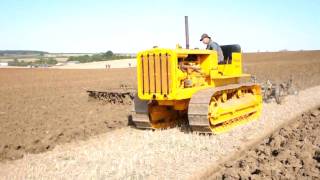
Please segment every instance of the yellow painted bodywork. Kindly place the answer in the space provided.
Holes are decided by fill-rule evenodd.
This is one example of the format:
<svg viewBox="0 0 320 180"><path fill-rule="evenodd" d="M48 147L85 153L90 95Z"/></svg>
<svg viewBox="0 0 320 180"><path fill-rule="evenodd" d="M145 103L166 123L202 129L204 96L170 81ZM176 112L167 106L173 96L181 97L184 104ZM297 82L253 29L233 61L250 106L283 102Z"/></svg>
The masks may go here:
<svg viewBox="0 0 320 180"><path fill-rule="evenodd" d="M260 116L262 105L261 89L257 85L249 87L244 87L237 89L233 90L223 91L217 94L214 94L210 102L208 113L208 118L210 122L211 126L211 130L216 134L224 132L236 126L244 124L250 121L255 120ZM223 98L223 95L226 95L226 99ZM246 93L250 91L253 93ZM237 93L233 92L237 91Z"/></svg>
<svg viewBox="0 0 320 180"><path fill-rule="evenodd" d="M156 48L140 52L137 56L137 68L138 90L138 95L141 100L177 100L190 99L195 92L210 87L215 87L238 83L242 79L246 79L251 76L247 74L242 74L242 70L241 53L232 53L233 60L233 64L226 64L218 65L216 52L211 50L199 50L195 49L191 50L187 49L169 49ZM190 77L196 85L189 88L182 87L181 81L187 77L186 73L181 71L178 67L178 58L185 58L189 55L196 55L198 58L197 64L201 70L200 76L203 78L198 78L194 75ZM164 61L159 61L160 57L165 58L166 54L168 59L168 76L164 76L164 68L159 68L166 65ZM160 90L161 84L165 89L161 94ZM168 81L168 83L161 83L160 78L163 81Z"/></svg>
<svg viewBox="0 0 320 180"><path fill-rule="evenodd" d="M219 87L248 81L251 75L242 73L242 58L241 53L232 53L232 62L229 64L218 64L217 55L216 51L209 50L189 49L183 49L179 48L175 49L154 48L149 50L143 51L137 54L137 65L138 97L142 100L149 100L150 102L148 109L151 124L155 128L164 128L172 125L172 119L179 116L179 112L187 112L189 102L193 95L200 90L212 87ZM212 131L216 133L223 132L234 126L245 123L258 117L261 112L261 89L257 86L249 87L223 91L213 94L208 111L208 120Z"/></svg>

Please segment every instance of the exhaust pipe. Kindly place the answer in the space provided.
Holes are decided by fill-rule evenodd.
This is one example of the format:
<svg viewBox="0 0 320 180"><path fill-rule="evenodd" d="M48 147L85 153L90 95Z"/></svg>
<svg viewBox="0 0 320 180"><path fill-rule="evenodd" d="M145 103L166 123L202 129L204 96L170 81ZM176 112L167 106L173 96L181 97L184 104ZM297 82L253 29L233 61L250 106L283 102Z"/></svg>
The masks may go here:
<svg viewBox="0 0 320 180"><path fill-rule="evenodd" d="M188 20L188 16L185 16L185 29L186 43L186 49L189 49L189 31Z"/></svg>

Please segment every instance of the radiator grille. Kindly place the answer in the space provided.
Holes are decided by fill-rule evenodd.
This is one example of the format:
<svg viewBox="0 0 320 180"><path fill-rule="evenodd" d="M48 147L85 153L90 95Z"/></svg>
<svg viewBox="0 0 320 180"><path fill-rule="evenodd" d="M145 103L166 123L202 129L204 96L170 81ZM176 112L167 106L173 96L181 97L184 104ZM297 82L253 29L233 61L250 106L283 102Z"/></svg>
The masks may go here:
<svg viewBox="0 0 320 180"><path fill-rule="evenodd" d="M142 89L142 93L145 94L151 94L158 93L164 95L168 95L171 91L171 64L170 55L168 54L147 54L141 56L141 61Z"/></svg>

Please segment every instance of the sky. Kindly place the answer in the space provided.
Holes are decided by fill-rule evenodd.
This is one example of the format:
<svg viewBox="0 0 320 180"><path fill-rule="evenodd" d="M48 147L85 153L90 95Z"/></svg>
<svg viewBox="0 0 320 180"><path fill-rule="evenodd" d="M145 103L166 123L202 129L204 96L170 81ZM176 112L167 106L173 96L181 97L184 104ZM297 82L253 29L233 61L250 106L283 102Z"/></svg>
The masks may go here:
<svg viewBox="0 0 320 180"><path fill-rule="evenodd" d="M184 16L189 16L190 48L206 48L199 40L202 33L208 33L212 39L221 45L232 44L240 44L244 52L291 50L309 50L320 49L320 0L270 0L266 1L258 0L168 0L155 1L140 0L132 1L120 0L116 1L96 0L0 0L0 50L40 50L55 53L61 52L70 53L88 53L105 52L109 50L118 53L134 53L156 46L166 48L175 48L177 43L185 48Z"/></svg>

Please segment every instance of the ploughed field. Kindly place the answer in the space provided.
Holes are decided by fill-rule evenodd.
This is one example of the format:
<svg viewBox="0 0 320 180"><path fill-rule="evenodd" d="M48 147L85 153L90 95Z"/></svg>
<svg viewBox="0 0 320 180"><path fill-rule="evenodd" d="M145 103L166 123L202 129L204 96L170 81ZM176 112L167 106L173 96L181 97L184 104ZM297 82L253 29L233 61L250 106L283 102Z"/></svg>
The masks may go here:
<svg viewBox="0 0 320 180"><path fill-rule="evenodd" d="M126 69L90 70L31 69L0 69L0 161L11 160L22 158L27 153L37 153L47 151L53 149L57 144L61 144L78 140L85 140L92 136L104 133L116 129L127 126L127 118L131 109L131 105L106 104L88 99L85 89L97 89L102 90L110 88L119 88L120 84L136 87L136 75L135 68L128 68ZM243 70L248 73L255 75L259 81L271 80L277 82L288 81L291 75L294 83L299 90L306 89L320 84L320 51L302 51L297 52L257 53L249 53L243 55Z"/></svg>
<svg viewBox="0 0 320 180"><path fill-rule="evenodd" d="M320 138L319 134L320 124L320 107L306 112L292 120L281 128L265 138L262 142L252 147L243 153L238 155L238 159L234 161L230 161L222 164L218 167L218 171L209 176L212 179L318 179L320 172Z"/></svg>

